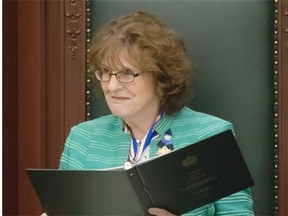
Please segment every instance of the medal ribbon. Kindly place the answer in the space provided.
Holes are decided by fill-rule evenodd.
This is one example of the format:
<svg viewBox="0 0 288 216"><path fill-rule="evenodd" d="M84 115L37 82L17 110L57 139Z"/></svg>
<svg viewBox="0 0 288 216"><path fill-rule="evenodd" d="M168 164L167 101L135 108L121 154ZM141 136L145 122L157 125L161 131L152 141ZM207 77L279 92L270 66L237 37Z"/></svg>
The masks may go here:
<svg viewBox="0 0 288 216"><path fill-rule="evenodd" d="M131 142L129 154L129 158L131 163L136 163L141 157L146 148L148 147L152 139L157 135L158 135L156 131L155 132L155 127L156 125L162 117L163 116L163 112L159 114L156 120L150 128L145 137L142 144L141 142L139 146L136 139L133 135L132 136L131 130L127 125L127 127L131 134Z"/></svg>

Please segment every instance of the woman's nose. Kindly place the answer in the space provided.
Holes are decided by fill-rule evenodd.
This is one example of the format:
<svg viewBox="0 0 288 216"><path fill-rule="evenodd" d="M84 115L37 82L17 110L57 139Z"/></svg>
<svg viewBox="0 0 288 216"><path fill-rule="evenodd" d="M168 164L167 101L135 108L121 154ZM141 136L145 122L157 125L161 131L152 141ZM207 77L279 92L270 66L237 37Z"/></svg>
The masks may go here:
<svg viewBox="0 0 288 216"><path fill-rule="evenodd" d="M122 85L118 80L116 76L117 75L112 75L108 84L108 87L110 91L114 91L122 88L123 87Z"/></svg>

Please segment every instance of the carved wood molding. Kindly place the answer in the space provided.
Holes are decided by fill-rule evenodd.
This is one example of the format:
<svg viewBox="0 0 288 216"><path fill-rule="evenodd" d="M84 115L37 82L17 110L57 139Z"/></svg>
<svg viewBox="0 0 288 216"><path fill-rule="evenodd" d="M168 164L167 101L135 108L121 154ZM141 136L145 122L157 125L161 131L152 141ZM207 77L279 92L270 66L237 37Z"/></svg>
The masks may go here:
<svg viewBox="0 0 288 216"><path fill-rule="evenodd" d="M85 75L86 65L86 28L85 24L86 20L86 0L65 0L64 11L64 17L63 15L64 23L64 28L62 33L64 37L64 54L63 58L64 62L64 75L65 79L63 84L64 90L64 106L65 120L64 127L65 135L67 135L71 127L77 123L85 120L85 97L86 79Z"/></svg>
<svg viewBox="0 0 288 216"><path fill-rule="evenodd" d="M274 138L275 142L275 152L277 152L277 157L275 158L275 162L274 166L276 171L274 178L275 184L275 198L276 202L275 211L275 215L288 215L288 188L287 184L288 180L288 110L288 60L287 62L288 56L288 0L275 0L275 25L274 56L274 77L275 75L274 84L274 95L277 100L274 105L275 109L274 118L275 126L274 124L275 132Z"/></svg>
<svg viewBox="0 0 288 216"><path fill-rule="evenodd" d="M68 19L68 25L66 25L66 33L70 36L70 40L68 48L70 50L72 59L74 60L75 58L76 52L78 49L78 37L81 33L81 31L78 26L79 26L79 19L81 15L79 12L78 0L71 0L66 3L67 8L66 9L66 16Z"/></svg>

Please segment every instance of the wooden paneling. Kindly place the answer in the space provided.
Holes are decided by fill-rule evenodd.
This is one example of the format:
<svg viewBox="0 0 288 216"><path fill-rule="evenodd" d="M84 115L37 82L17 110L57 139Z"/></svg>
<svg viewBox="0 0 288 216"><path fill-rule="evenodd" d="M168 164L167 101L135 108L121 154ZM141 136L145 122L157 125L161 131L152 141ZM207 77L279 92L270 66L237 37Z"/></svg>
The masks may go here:
<svg viewBox="0 0 288 216"><path fill-rule="evenodd" d="M18 138L17 134L18 128L18 116L17 109L18 105L17 68L18 68L17 63L17 1L3 1L3 18L3 104L2 102L3 110L3 123L3 145L2 149L3 157L3 198L3 215L17 215L18 210L17 206L18 198L17 180L18 176L17 168L18 162L18 144L17 146Z"/></svg>
<svg viewBox="0 0 288 216"><path fill-rule="evenodd" d="M65 138L65 112L64 110L65 106L64 99L65 101L65 87L64 44L64 21L63 17L64 5L64 1L47 1L46 6L46 24L47 32L46 41L47 51L46 84L47 93L46 95L47 99L46 114L46 124L47 128L46 133L46 168L57 168L59 163L60 156Z"/></svg>
<svg viewBox="0 0 288 216"><path fill-rule="evenodd" d="M85 1L56 1L52 0L42 1L34 1L18 1L18 36L19 45L18 54L18 60L19 68L18 72L19 104L18 112L19 134L18 150L19 152L18 175L19 173L18 184L19 192L18 201L19 215L39 215L42 211L37 197L25 173L25 169L30 168L58 168L59 161L65 139L71 127L76 124L85 120L85 24L85 6Z"/></svg>
<svg viewBox="0 0 288 216"><path fill-rule="evenodd" d="M65 134L67 134L71 126L75 124L85 120L85 98L86 94L85 87L86 76L85 72L86 66L86 21L86 0L65 0L65 24L64 35L65 33L64 53L65 63L64 61L65 73L65 99L64 103L65 123Z"/></svg>
<svg viewBox="0 0 288 216"><path fill-rule="evenodd" d="M46 65L45 38L43 35L45 35L45 6L44 1L18 1L18 150L19 154L18 159L18 207L20 215L39 214L41 208L37 198L32 188L24 170L29 167L45 167L45 161L45 135L46 127L45 120L46 103L45 69Z"/></svg>

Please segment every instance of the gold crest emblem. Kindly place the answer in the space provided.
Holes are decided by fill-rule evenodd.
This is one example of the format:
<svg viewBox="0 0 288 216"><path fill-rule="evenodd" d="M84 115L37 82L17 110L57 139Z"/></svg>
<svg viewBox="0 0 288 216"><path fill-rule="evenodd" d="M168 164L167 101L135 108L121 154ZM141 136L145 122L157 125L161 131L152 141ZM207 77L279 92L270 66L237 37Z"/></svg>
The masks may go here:
<svg viewBox="0 0 288 216"><path fill-rule="evenodd" d="M181 162L183 166L187 168L192 166L196 164L197 164L198 160L198 158L194 155L192 156L188 156Z"/></svg>

